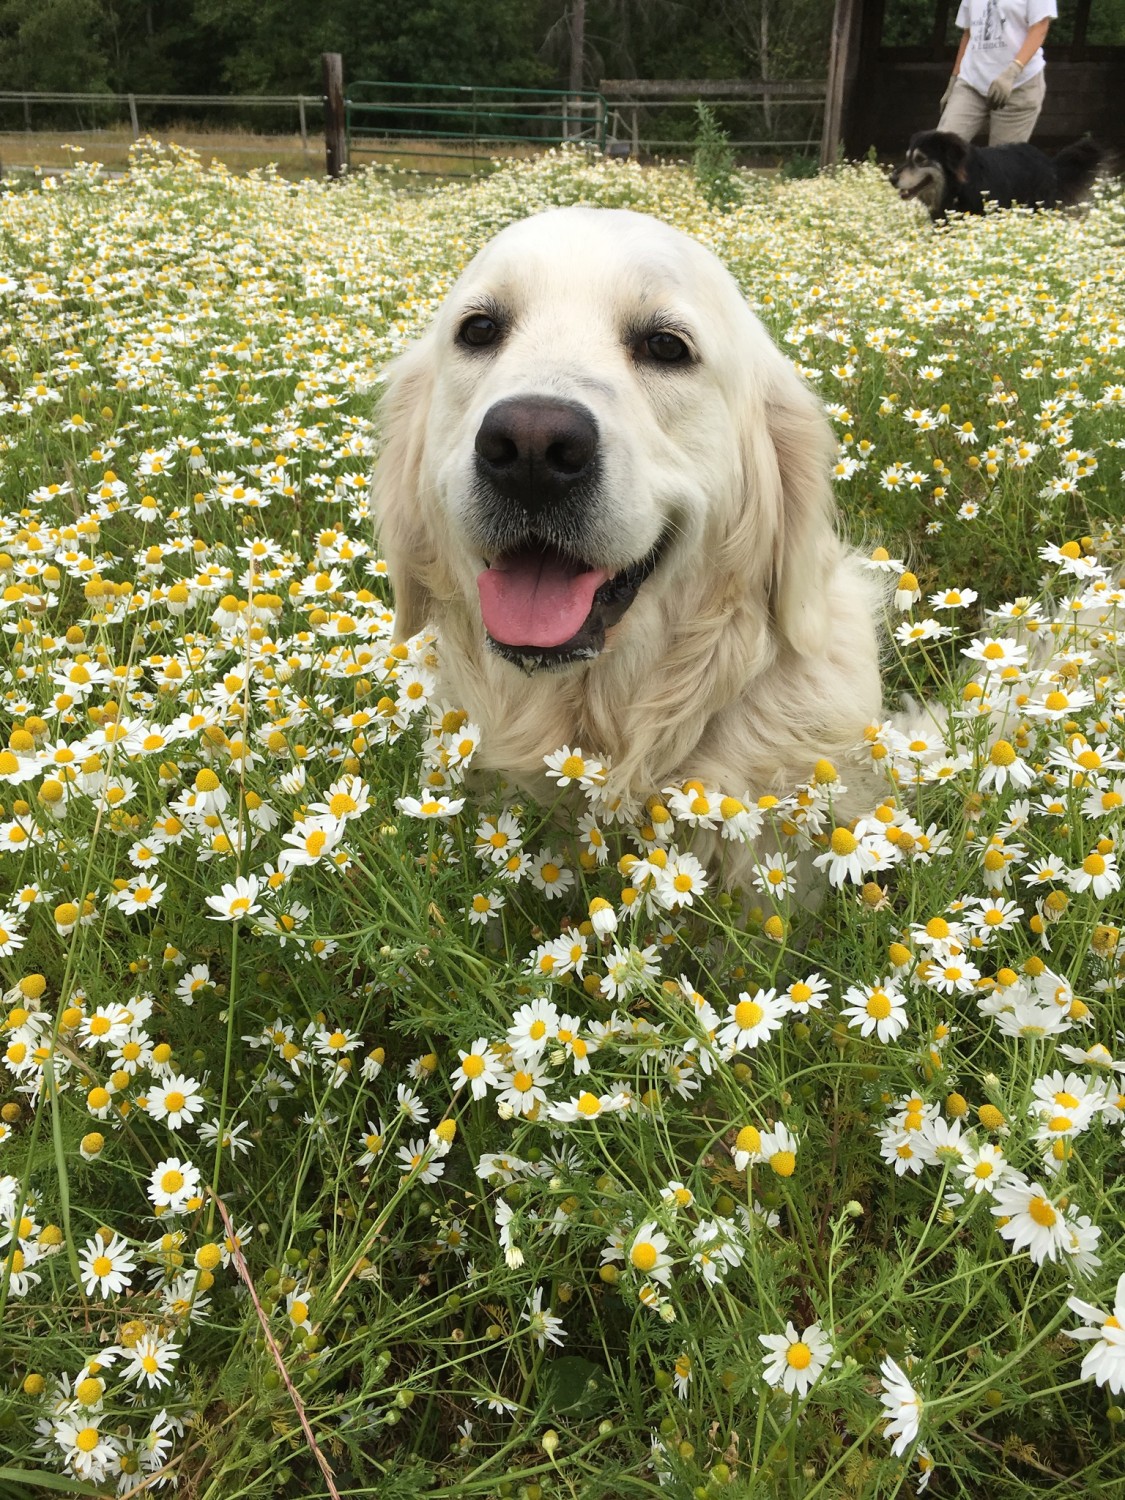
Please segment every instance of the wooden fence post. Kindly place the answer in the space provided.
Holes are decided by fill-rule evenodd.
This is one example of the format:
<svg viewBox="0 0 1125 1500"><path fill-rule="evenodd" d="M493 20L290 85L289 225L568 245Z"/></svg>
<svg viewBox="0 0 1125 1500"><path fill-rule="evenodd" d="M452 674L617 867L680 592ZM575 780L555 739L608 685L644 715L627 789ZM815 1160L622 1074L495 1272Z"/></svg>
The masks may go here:
<svg viewBox="0 0 1125 1500"><path fill-rule="evenodd" d="M841 142L843 118L851 68L857 16L856 0L836 0L833 19L820 158L821 169L836 165Z"/></svg>
<svg viewBox="0 0 1125 1500"><path fill-rule="evenodd" d="M331 178L339 178L347 169L347 153L342 55L337 53L323 53L322 58L322 76L323 80L326 156L326 171Z"/></svg>

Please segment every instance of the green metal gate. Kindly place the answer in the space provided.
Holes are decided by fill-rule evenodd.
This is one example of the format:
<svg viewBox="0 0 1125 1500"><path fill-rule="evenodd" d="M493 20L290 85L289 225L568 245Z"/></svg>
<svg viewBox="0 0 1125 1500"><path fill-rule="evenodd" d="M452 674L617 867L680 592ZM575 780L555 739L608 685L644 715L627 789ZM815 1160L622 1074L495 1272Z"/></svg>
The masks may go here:
<svg viewBox="0 0 1125 1500"><path fill-rule="evenodd" d="M600 93L361 80L349 85L345 102L345 122L349 161L371 157L388 159L413 170L445 176L471 176L485 168L494 155L516 154L519 147L535 150L568 143L586 143L604 152L607 114L605 100Z"/></svg>

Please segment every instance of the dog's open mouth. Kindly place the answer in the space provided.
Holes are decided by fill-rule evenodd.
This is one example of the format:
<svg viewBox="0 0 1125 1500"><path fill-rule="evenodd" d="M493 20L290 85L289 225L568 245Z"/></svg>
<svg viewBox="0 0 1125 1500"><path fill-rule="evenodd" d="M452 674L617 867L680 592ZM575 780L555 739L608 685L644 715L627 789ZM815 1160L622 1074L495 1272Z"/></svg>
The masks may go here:
<svg viewBox="0 0 1125 1500"><path fill-rule="evenodd" d="M526 671L554 668L596 657L604 647L606 631L620 620L659 561L663 544L658 544L649 554L616 573L570 557L553 547L534 545L495 557L477 578L483 620L493 649Z"/></svg>
<svg viewBox="0 0 1125 1500"><path fill-rule="evenodd" d="M898 191L900 198L905 201L909 201L919 195L928 184L930 180L928 177L923 177L920 181L910 186L899 186Z"/></svg>

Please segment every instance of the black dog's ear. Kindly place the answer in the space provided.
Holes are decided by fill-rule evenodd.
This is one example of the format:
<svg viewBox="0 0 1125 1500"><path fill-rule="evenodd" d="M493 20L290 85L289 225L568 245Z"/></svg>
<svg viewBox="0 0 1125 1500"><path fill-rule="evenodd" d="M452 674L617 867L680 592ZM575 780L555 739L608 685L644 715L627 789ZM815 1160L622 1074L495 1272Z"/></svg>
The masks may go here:
<svg viewBox="0 0 1125 1500"><path fill-rule="evenodd" d="M968 163L970 148L968 143L961 136L951 133L945 133L946 165L951 174L962 184L968 180Z"/></svg>

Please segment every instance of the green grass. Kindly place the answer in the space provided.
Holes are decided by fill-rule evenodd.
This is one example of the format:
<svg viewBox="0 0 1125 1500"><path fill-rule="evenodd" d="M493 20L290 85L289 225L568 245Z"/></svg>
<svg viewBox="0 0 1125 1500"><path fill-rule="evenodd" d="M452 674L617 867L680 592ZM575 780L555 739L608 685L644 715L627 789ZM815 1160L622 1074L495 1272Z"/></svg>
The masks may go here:
<svg viewBox="0 0 1125 1500"><path fill-rule="evenodd" d="M168 1479L190 1500L331 1494L397 1497L886 1497L917 1492L965 1498L1120 1494L1125 1354L1067 1336L1085 1321L1070 1296L1110 1314L1122 1268L1122 955L1114 881L1125 793L1120 570L1125 391L1120 259L1125 203L1111 186L1085 217L997 215L935 234L866 166L805 182L744 177L737 210L712 212L685 171L591 164L566 154L514 165L471 187L400 192L374 172L337 186L202 168L189 154L146 149L120 181L85 172L0 198L3 691L8 752L0 753L0 984L3 994L0 1495L139 1494ZM463 788L458 760L474 730L431 696L432 641L392 650L390 597L367 505L379 368L423 326L474 249L522 213L573 201L639 208L687 229L713 248L827 404L841 444L840 503L853 537L913 572L921 596L888 623L887 683L948 707L947 743L912 749L882 728L859 751L888 767L883 865L803 910L770 882L734 895L709 884L686 910L664 895L656 834L665 808L689 851L696 794L671 789L639 830L609 825L604 865L568 810L533 807L486 781ZM472 1092L472 1066L535 1073L504 1051L518 1009L548 1002L542 1105L526 1115ZM787 849L828 854L835 781L822 764L766 817ZM548 850L573 881L559 897L495 864L486 839L503 810L528 854ZM1027 1207L1003 1227L966 1174L1000 1153ZM795 1370L821 1371L806 1396L775 1389L766 1346L791 1323ZM844 1011L881 985L907 1022L883 1043ZM781 1024L733 1052L712 1034L772 1006ZM896 1456L880 1374L920 1405ZM986 637L1030 653L1006 679L964 651ZM468 800L446 819L410 815L423 778L429 794ZM239 876L256 882L238 921L211 908ZM89 1280L98 1254L122 1268L123 1290ZM170 1092L184 1095L192 1117L169 1129ZM1100 1350L1110 1383L1081 1374ZM555 1112L588 1092L576 1122Z"/></svg>

